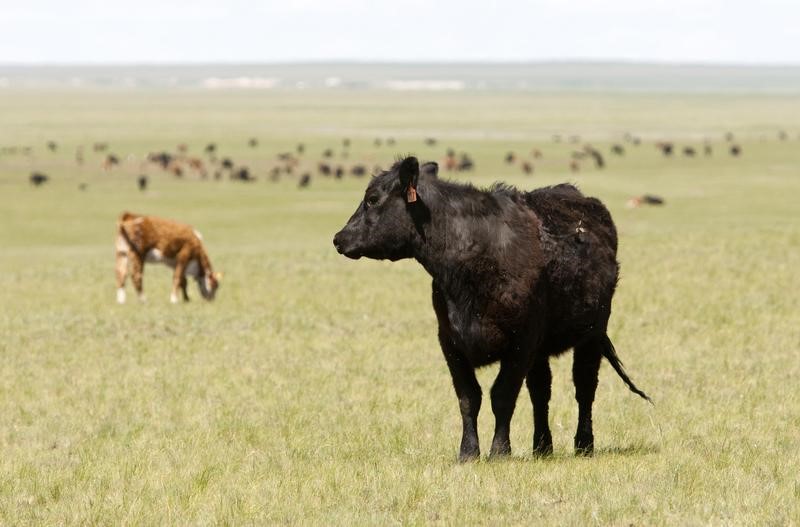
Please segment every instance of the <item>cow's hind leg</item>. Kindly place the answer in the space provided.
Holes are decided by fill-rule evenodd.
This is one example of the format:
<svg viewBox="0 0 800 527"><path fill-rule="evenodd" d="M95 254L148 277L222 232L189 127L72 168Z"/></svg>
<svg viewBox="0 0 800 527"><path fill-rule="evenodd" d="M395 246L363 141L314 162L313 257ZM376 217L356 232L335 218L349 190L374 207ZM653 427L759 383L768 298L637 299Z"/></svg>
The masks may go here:
<svg viewBox="0 0 800 527"><path fill-rule="evenodd" d="M592 455L594 447L594 442L592 422L592 407L598 382L598 375L602 354L602 339L593 338L577 346L574 351L573 378L575 386L575 395L578 405L578 423L574 442L576 454L581 455Z"/></svg>
<svg viewBox="0 0 800 527"><path fill-rule="evenodd" d="M532 403L534 424L533 445L533 454L538 455L548 455L553 453L552 435L549 426L549 403L551 396L551 389L552 377L548 357L536 361L532 369L528 372L526 382Z"/></svg>
<svg viewBox="0 0 800 527"><path fill-rule="evenodd" d="M144 261L137 255L130 255L131 267L131 276L134 287L140 301L144 301L145 297L143 291L143 269Z"/></svg>
<svg viewBox="0 0 800 527"><path fill-rule="evenodd" d="M128 268L128 251L120 247L118 242L117 247L115 263L115 268L117 292L116 295L118 303L123 304L126 300L125 283L127 278Z"/></svg>
<svg viewBox="0 0 800 527"><path fill-rule="evenodd" d="M500 370L491 390L492 409L495 416L495 431L489 456L506 455L511 454L510 433L510 425L519 392L528 369L508 360L501 361Z"/></svg>

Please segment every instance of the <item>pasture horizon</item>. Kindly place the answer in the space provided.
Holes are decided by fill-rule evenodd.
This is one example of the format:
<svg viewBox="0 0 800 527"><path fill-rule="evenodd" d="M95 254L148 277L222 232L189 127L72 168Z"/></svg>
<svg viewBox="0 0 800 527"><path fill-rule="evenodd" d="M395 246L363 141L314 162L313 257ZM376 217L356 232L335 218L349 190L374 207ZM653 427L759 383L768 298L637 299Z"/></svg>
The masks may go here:
<svg viewBox="0 0 800 527"><path fill-rule="evenodd" d="M522 61L380 62L355 61L299 61L248 63L223 62L71 64L0 64L0 90L31 89L192 89L269 91L278 90L372 91L377 90L406 92L437 91L592 93L733 93L800 94L800 65L654 62L619 61Z"/></svg>

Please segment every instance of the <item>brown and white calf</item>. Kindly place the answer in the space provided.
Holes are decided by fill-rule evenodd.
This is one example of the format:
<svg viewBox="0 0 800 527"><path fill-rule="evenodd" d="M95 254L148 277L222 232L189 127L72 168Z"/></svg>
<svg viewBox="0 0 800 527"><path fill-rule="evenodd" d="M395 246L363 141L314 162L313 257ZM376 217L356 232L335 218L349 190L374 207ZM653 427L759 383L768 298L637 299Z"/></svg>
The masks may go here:
<svg viewBox="0 0 800 527"><path fill-rule="evenodd" d="M119 217L116 241L116 279L118 304L126 301L125 284L129 268L134 286L140 300L144 300L142 285L142 278L144 263L149 262L163 263L174 269L172 288L170 299L172 303L178 303L178 289L180 288L184 301L189 301L186 289L188 276L196 279L202 296L208 300L213 300L222 275L213 271L208 257L203 246L201 234L189 226L173 221L152 216L144 216L125 212Z"/></svg>

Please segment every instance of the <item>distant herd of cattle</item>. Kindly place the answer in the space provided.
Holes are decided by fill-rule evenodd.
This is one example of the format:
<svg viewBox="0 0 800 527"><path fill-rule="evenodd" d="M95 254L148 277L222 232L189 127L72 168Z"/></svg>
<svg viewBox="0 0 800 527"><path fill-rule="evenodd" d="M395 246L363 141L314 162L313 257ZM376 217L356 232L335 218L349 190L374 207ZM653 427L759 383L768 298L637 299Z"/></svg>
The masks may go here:
<svg viewBox="0 0 800 527"><path fill-rule="evenodd" d="M138 188L143 191L147 189L149 181L148 173L155 168L179 178L187 176L203 179L227 179L244 182L256 181L258 177L247 165L237 163L229 156L219 155L217 143L208 143L203 149L202 155L190 155L187 144L179 144L174 151L151 151L140 163L141 173L137 178ZM364 162L349 163L351 139L344 138L338 155L331 147L322 150L320 159L310 164L303 159L307 149L305 144L299 142L293 151L279 153L265 175L270 181L277 182L283 177L296 177L298 188L308 187L315 176L341 179L347 176L360 177L380 172L381 166L370 167ZM580 136L553 135L552 142L576 145L565 160L561 154L561 159L572 172L579 172L587 161L596 169L602 169L607 165L602 151L587 143L581 144ZM710 156L715 152L712 143L706 139L701 148L689 145L680 146L668 140L653 143L657 150L665 157L681 155L692 158L699 155ZM541 148L533 148L525 156L509 150L503 159L507 165L516 165L523 174L531 175L544 157ZM447 148L440 165L448 172L468 172L475 169L475 161L469 153ZM103 170L111 171L121 164L121 157L109 151L109 143L96 142L91 145L92 152L100 155L100 164ZM628 148L637 148L643 143L639 137L626 133L623 142L611 144L609 153L616 157L624 157ZM742 148L735 140L732 132L727 132L724 146L718 147L734 158L742 155ZM33 147L0 147L0 156L22 155L33 157ZM49 181L50 176L37 169L30 173L29 180L32 185L39 186ZM373 139L373 148L384 146L395 147L396 140L390 137ZM75 163L80 166L86 163L85 149L80 145L75 151ZM46 148L51 152L58 152L59 145L53 140L46 142ZM438 140L429 136L422 141L429 147L437 147ZM258 138L250 138L246 144L252 149L259 148ZM778 140L787 141L790 136L785 131L778 131ZM79 187L86 190L86 183ZM316 165L313 171L307 167ZM136 159L129 155L128 160Z"/></svg>

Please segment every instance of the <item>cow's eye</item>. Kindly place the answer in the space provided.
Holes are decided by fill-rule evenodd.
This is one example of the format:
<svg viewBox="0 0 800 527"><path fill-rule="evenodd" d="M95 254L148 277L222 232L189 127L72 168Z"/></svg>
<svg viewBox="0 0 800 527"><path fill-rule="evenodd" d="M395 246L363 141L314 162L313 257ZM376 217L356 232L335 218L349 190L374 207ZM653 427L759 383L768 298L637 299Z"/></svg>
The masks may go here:
<svg viewBox="0 0 800 527"><path fill-rule="evenodd" d="M379 200L378 196L374 195L369 197L365 200L365 203L368 208L373 206L377 204Z"/></svg>

